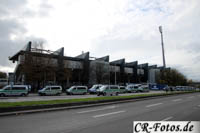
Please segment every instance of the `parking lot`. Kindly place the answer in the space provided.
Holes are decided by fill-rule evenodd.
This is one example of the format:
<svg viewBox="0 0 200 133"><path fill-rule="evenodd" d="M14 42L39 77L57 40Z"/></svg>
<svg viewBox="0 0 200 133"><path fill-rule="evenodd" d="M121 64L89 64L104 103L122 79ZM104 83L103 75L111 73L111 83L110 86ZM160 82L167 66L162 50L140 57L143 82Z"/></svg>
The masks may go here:
<svg viewBox="0 0 200 133"><path fill-rule="evenodd" d="M40 96L36 93L33 94L34 93L29 94L28 96L24 97L0 97L0 102L14 102L29 101L35 101L48 100L52 100L67 99L83 98L89 98L98 97L98 96L94 94L90 95L89 94L85 95L67 95L64 93L63 93L59 96ZM137 95L138 94L145 94L160 93L166 93L163 91L149 91L151 92L139 93L129 93L119 94L119 96Z"/></svg>

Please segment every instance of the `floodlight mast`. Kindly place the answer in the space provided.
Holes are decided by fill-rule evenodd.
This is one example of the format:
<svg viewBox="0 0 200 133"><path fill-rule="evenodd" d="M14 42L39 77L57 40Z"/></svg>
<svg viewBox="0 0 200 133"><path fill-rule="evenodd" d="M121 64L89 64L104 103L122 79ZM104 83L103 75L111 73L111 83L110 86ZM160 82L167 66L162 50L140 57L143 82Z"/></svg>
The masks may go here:
<svg viewBox="0 0 200 133"><path fill-rule="evenodd" d="M159 26L159 30L161 34L161 41L162 49L163 63L163 67L166 68L165 55L164 46L163 39L163 35L162 26Z"/></svg>

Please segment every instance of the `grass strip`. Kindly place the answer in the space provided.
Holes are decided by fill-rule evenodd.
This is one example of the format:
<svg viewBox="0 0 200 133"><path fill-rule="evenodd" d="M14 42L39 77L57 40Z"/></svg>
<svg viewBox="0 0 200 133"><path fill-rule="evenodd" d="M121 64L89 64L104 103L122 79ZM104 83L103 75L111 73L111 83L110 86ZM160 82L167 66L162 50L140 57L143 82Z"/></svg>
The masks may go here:
<svg viewBox="0 0 200 133"><path fill-rule="evenodd" d="M29 106L46 105L61 104L72 103L89 102L96 101L113 100L128 99L141 97L160 96L175 94L187 93L189 92L169 92L167 93L161 93L145 94L141 94L125 96L107 96L91 98L86 98L70 99L64 99L54 100L38 101L31 101L15 102L0 102L0 108L19 107L17 106Z"/></svg>

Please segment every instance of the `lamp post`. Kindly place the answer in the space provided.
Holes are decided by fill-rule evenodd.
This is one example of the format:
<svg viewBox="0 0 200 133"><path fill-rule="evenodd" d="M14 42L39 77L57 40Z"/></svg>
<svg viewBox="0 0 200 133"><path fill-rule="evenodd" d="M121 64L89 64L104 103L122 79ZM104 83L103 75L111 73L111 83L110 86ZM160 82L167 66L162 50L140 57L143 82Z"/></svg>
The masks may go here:
<svg viewBox="0 0 200 133"><path fill-rule="evenodd" d="M163 36L162 26L159 26L159 30L161 34L161 41L162 49L163 63L163 67L166 68L165 57L164 49Z"/></svg>
<svg viewBox="0 0 200 133"><path fill-rule="evenodd" d="M116 63L115 65L115 86L116 84Z"/></svg>

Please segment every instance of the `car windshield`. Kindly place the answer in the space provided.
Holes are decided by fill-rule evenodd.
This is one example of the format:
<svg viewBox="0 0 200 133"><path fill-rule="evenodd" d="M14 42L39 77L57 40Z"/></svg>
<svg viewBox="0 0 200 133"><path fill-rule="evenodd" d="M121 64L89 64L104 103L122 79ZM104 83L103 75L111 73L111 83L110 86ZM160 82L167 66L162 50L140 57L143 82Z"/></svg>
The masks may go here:
<svg viewBox="0 0 200 133"><path fill-rule="evenodd" d="M91 89L92 90L97 90L101 87L103 86L100 85L93 85Z"/></svg>
<svg viewBox="0 0 200 133"><path fill-rule="evenodd" d="M8 87L6 86L5 86L1 88L0 89L4 89Z"/></svg>
<svg viewBox="0 0 200 133"><path fill-rule="evenodd" d="M69 91L73 90L74 86L73 86L68 89Z"/></svg>
<svg viewBox="0 0 200 133"><path fill-rule="evenodd" d="M46 87L42 90L50 90L50 87Z"/></svg>
<svg viewBox="0 0 200 133"><path fill-rule="evenodd" d="M99 87L97 85L93 85L92 88L89 89L94 90Z"/></svg>
<svg viewBox="0 0 200 133"><path fill-rule="evenodd" d="M103 86L99 88L100 91L104 91L105 90L107 86Z"/></svg>

